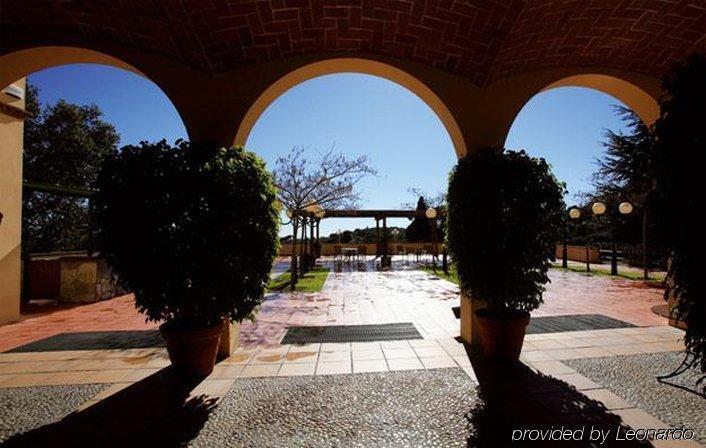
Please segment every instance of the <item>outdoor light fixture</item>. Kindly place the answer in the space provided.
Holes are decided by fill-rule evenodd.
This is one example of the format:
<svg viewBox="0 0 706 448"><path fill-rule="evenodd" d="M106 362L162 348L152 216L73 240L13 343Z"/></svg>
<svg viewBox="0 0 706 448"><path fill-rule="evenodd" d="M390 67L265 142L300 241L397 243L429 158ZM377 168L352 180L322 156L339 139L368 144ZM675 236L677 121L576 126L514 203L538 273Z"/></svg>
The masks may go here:
<svg viewBox="0 0 706 448"><path fill-rule="evenodd" d="M585 243L585 258L586 268L587 272L590 272L590 258L589 243L588 238ZM573 220L577 220L582 216L580 209L577 207L572 207L569 211L569 217ZM596 202L592 207L593 213L597 215L601 214L605 212L605 205L600 202ZM566 229L565 231L565 236L563 252L563 267L568 269L568 254L566 236Z"/></svg>
<svg viewBox="0 0 706 448"><path fill-rule="evenodd" d="M615 239L615 223L612 215L609 215L610 230L611 236L611 275L618 275L617 251L617 247ZM633 212L634 207L631 203L626 201L619 204L618 206L618 210L621 215L628 215ZM594 215L599 216L604 215L607 208L605 203L599 201L592 205L592 210Z"/></svg>
<svg viewBox="0 0 706 448"><path fill-rule="evenodd" d="M568 234L567 223L568 222L564 221L564 233L563 237L562 258L562 267L567 270L568 267L568 240L567 242ZM581 216L581 211L576 207L570 207L568 214L570 219L575 220L579 219Z"/></svg>
<svg viewBox="0 0 706 448"><path fill-rule="evenodd" d="M432 259L432 263L433 271L436 272L436 230L435 226L430 228L431 232L433 249ZM436 220L437 216L437 211L434 207L429 207L425 212L426 217L430 220Z"/></svg>
<svg viewBox="0 0 706 448"><path fill-rule="evenodd" d="M626 215L631 214L634 208L633 205L629 202L623 202L618 206L619 211L622 215Z"/></svg>
<svg viewBox="0 0 706 448"><path fill-rule="evenodd" d="M11 84L1 91L7 95L20 100L25 98L25 90L22 88L13 84Z"/></svg>
<svg viewBox="0 0 706 448"><path fill-rule="evenodd" d="M605 213L606 209L606 205L602 202L597 202L592 205L592 211L594 215L602 215Z"/></svg>

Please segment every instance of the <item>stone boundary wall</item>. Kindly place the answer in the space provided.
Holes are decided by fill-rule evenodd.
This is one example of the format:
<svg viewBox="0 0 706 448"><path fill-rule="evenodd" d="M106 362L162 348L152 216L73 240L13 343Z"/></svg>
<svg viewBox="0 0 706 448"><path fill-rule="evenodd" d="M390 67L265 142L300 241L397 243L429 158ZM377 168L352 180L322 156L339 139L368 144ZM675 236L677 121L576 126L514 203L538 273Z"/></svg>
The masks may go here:
<svg viewBox="0 0 706 448"><path fill-rule="evenodd" d="M116 279L108 263L102 258L73 253L56 253L31 255L27 261L29 269L25 268L25 273L38 273L28 277L25 284L30 295L29 300L39 300L48 299L57 300L62 303L91 302L108 299L127 293L118 286ZM31 269L35 266L52 264L59 271L59 275L43 275L43 269ZM32 297L38 289L43 291L46 297ZM41 288L37 288L37 283L41 283Z"/></svg>
<svg viewBox="0 0 706 448"><path fill-rule="evenodd" d="M586 250L585 246L579 246L567 245L567 256L568 260L580 262L586 262ZM594 263L600 263L600 253L598 247L589 247L589 262ZM559 262L563 256L563 244L556 244L555 257Z"/></svg>

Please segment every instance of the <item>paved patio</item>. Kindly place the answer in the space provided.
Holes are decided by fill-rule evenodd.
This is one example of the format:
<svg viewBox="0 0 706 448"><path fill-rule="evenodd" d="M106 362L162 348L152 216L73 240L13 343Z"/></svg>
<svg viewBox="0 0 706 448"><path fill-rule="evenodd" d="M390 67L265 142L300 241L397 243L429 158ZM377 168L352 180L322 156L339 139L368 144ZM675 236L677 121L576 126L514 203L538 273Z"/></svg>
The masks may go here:
<svg viewBox="0 0 706 448"><path fill-rule="evenodd" d="M292 446L381 446L396 445L475 446L508 438L507 429L559 425L649 428L680 424L674 416L645 401L645 395L671 393L648 374L633 388L626 374L608 378L591 366L615 363L634 369L658 362L667 369L674 361L670 356L681 349L681 331L665 325L664 319L649 312L651 306L662 303L661 290L642 287L641 283L553 270L545 305L534 315L601 314L631 323L636 327L527 335L519 366L501 366L486 362L481 355L457 342L459 324L451 309L459 304L457 286L401 264L399 269L387 272L350 270L346 265L330 274L321 294L269 294L254 323L242 324L241 345L231 357L220 362L210 377L197 384L183 385L174 378L163 347L119 349L64 350L54 346L52 350L0 353L0 398L26 406L0 406L0 420L16 422L18 413L29 413L31 418L0 427L0 436L19 446L42 446L58 439L77 444L86 425L101 427L105 443L122 439L126 444L150 446L150 436L161 427L173 427L173 420L184 421L183 431L176 431L168 446L189 443L199 446L271 446L290 441ZM155 325L147 323L133 310L129 295L112 300L37 316L0 328L1 351L6 351L62 333L128 330L153 334ZM283 345L279 343L289 325L351 325L412 322L424 339L399 341ZM429 413L403 411L422 396L431 409L448 409L448 413L431 419ZM706 415L705 399L689 403L691 413ZM694 442L656 441L655 446L696 446ZM639 386L640 394L626 394L625 388L631 391ZM37 399L49 404L36 410ZM703 431L695 435L705 442Z"/></svg>

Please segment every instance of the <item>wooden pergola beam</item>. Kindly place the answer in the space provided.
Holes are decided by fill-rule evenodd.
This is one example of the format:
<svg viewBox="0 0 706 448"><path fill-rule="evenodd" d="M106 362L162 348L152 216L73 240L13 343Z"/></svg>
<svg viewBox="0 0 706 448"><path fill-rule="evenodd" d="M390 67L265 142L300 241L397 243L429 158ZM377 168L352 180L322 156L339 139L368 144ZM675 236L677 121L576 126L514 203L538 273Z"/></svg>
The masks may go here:
<svg viewBox="0 0 706 448"><path fill-rule="evenodd" d="M97 190L89 189L81 187L69 186L38 182L25 181L22 188L26 191L50 193L62 196L89 198L93 196L97 193Z"/></svg>
<svg viewBox="0 0 706 448"><path fill-rule="evenodd" d="M414 217L426 218L425 211L409 210L371 210L349 209L344 209L340 210L326 210L325 213L324 218L372 218L376 219L391 218L416 218ZM437 216L441 216L443 213L442 209L437 209Z"/></svg>

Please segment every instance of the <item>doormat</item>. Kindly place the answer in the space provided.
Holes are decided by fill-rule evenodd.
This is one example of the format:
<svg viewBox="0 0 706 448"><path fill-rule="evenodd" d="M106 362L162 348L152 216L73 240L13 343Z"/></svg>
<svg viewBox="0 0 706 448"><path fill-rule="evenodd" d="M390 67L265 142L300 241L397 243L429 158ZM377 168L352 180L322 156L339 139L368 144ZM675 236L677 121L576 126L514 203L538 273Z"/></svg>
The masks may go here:
<svg viewBox="0 0 706 448"><path fill-rule="evenodd" d="M583 314L579 315L570 315L552 316L532 317L526 332L528 334L536 334L578 331L606 329L636 327L633 324L598 314Z"/></svg>
<svg viewBox="0 0 706 448"><path fill-rule="evenodd" d="M280 344L328 343L353 342L363 342L386 341L416 339L423 339L411 321L403 323L337 326L299 326L289 327Z"/></svg>
<svg viewBox="0 0 706 448"><path fill-rule="evenodd" d="M97 350L120 349L149 348L166 346L158 330L110 331L86 332L62 333L8 350L6 353L81 350Z"/></svg>

